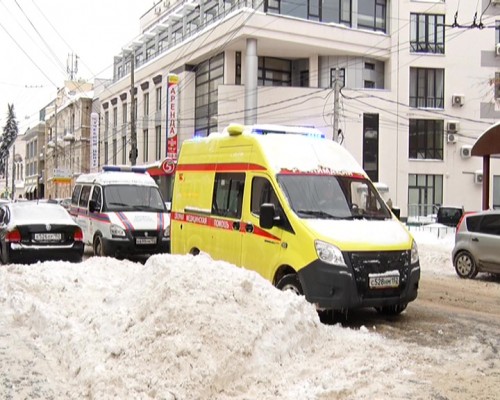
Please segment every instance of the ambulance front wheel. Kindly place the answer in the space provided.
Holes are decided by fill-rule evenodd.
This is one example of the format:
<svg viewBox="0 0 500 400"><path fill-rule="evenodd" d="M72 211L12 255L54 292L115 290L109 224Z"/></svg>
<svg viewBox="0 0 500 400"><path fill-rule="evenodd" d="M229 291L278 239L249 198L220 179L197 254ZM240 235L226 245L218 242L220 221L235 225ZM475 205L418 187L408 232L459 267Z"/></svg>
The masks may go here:
<svg viewBox="0 0 500 400"><path fill-rule="evenodd" d="M303 289L297 274L288 274L284 276L278 281L276 287L279 289L284 291L289 290L298 295L303 295Z"/></svg>
<svg viewBox="0 0 500 400"><path fill-rule="evenodd" d="M102 235L98 234L94 239L93 246L93 248L95 256L103 257L107 255L105 254L104 250L103 241Z"/></svg>

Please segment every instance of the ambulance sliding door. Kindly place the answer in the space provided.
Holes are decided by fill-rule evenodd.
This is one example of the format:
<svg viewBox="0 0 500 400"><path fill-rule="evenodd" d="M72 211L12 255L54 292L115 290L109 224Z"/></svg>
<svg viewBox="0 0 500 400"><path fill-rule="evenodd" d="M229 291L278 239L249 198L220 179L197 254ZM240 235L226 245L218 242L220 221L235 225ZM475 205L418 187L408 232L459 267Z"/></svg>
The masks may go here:
<svg viewBox="0 0 500 400"><path fill-rule="evenodd" d="M241 240L242 233L240 231L245 174L232 172L228 173L215 173L215 180L212 207L212 219L211 224L212 232L209 245L210 253L214 259L219 259L224 260L239 266L240 264Z"/></svg>

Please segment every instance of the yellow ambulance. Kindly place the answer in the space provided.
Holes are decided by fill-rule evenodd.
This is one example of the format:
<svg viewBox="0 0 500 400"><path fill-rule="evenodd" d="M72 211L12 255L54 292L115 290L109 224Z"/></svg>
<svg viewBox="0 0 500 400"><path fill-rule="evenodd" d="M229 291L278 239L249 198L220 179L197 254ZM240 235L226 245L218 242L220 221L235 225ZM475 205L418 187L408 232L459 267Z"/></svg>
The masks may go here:
<svg viewBox="0 0 500 400"><path fill-rule="evenodd" d="M280 289L293 291L304 296L320 310L345 311L356 308L373 307L383 314L400 314L417 296L420 270L417 246L412 236L387 206L364 171L349 152L339 144L327 139L317 129L267 125L244 126L232 124L222 132L184 141L179 154L174 183L171 218L171 253L181 254L206 252L214 259L224 260L259 273Z"/></svg>

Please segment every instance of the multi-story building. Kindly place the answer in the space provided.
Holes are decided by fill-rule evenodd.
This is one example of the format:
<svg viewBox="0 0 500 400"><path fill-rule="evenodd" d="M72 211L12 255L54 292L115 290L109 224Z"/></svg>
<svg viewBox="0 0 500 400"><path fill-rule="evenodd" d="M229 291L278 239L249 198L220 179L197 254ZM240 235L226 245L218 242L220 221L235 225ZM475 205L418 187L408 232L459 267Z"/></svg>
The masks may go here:
<svg viewBox="0 0 500 400"><path fill-rule="evenodd" d="M82 173L89 172L89 162L90 122L94 93L92 83L80 81L66 81L64 87L58 90L56 98L45 109L45 119L46 127L44 147L45 167L44 177L45 197L50 198L61 198L70 197L75 177Z"/></svg>
<svg viewBox="0 0 500 400"><path fill-rule="evenodd" d="M168 155L174 158L182 140L221 130L231 122L284 124L315 126L347 148L363 166L373 181L387 184L392 204L400 207L402 216L425 214L436 204L459 204L470 210L481 208L481 158L469 156L471 148L477 138L500 117L500 5L498 1L461 2L457 0L262 0L166 0L157 3L141 17L141 34L114 56L114 80L101 95L100 164L128 164L131 145L137 140L137 164L159 165ZM490 180L494 183L489 204L500 204L500 162L492 160ZM167 175L158 178L165 192L171 190Z"/></svg>
<svg viewBox="0 0 500 400"><path fill-rule="evenodd" d="M24 197L31 200L45 197L44 196L44 150L45 128L45 122L39 122L36 126L27 130L23 137L25 142L25 161L23 166L25 173Z"/></svg>

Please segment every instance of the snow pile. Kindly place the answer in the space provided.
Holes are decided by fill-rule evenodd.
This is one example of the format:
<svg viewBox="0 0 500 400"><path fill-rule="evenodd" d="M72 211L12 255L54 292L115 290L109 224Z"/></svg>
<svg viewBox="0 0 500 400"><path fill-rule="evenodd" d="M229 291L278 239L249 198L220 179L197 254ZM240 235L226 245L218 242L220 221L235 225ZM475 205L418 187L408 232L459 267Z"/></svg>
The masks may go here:
<svg viewBox="0 0 500 400"><path fill-rule="evenodd" d="M257 274L206 257L158 255L150 258L145 265L111 259L92 258L80 264L49 262L30 266L14 265L0 269L0 309L5 325L16 330L17 339L29 344L36 358L45 361L50 370L41 372L54 394L67 398L200 399L325 399L333 398L362 399L385 398L388 392L392 398L409 398L416 386L407 382L413 365L404 347L364 328L357 330L321 324L313 306L300 297L277 290Z"/></svg>

